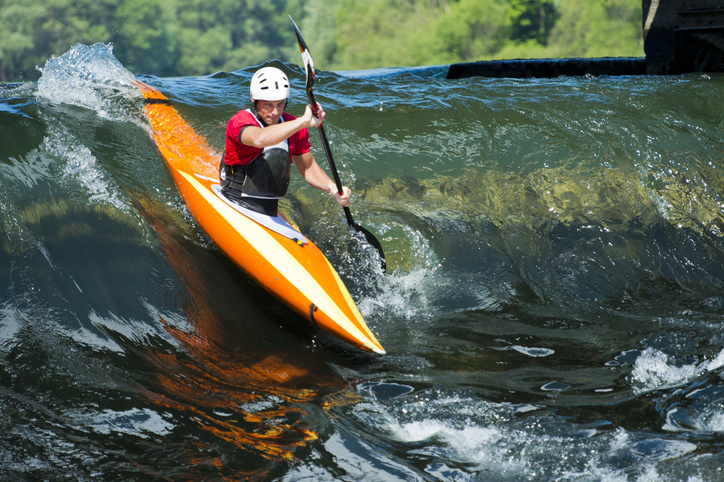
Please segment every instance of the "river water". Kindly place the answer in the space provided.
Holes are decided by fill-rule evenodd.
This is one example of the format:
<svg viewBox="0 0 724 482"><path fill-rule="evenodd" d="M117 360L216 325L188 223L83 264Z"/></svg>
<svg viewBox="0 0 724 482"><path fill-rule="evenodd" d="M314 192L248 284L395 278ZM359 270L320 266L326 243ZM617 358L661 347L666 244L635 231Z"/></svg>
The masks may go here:
<svg viewBox="0 0 724 482"><path fill-rule="evenodd" d="M388 274L381 273L373 252L348 230L342 211L332 198L312 190L295 174L284 208L336 267L388 355L370 355L337 341L289 311L238 270L194 223L151 139L134 77L150 84L170 98L183 117L220 153L227 119L248 104L248 83L257 66L206 77L159 78L127 72L105 45L78 46L44 64L39 82L0 85L0 278L0 477L4 480L557 481L715 481L724 479L724 124L724 75L446 80L444 67L317 74L315 93L327 112L326 130L343 182L354 188L352 215L379 238L387 254ZM298 65L274 63L292 77L291 114L302 113L304 74ZM315 132L311 140L321 166L327 165Z"/></svg>

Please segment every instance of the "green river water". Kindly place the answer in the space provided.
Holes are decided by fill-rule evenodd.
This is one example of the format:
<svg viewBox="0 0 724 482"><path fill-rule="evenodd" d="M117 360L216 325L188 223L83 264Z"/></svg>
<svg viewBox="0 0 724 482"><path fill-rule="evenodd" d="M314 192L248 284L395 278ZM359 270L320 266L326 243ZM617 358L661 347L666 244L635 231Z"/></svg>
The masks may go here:
<svg viewBox="0 0 724 482"><path fill-rule="evenodd" d="M349 231L339 205L295 176L283 207L335 266L388 355L369 355L338 342L289 311L237 269L192 220L149 134L134 76L166 94L189 124L221 153L226 120L248 103L248 83L257 66L206 77L156 78L125 70L106 45L77 46L43 66L40 82L0 85L0 280L0 477L4 480L559 481L719 481L724 458L724 75L447 80L445 67L317 74L315 93L327 113L326 129L343 183L353 188L352 215L379 239L387 254L388 274L381 274L373 252ZM304 74L298 65L273 62L289 74L294 88L288 112L299 115L304 107ZM311 135L319 165L327 165L317 135Z"/></svg>

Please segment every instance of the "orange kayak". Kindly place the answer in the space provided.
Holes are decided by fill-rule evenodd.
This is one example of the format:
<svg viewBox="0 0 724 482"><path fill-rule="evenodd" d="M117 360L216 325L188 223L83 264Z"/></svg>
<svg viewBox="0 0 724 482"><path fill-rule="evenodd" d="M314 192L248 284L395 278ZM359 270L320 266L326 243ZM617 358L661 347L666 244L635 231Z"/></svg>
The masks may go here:
<svg viewBox="0 0 724 482"><path fill-rule="evenodd" d="M164 95L147 85L139 82L139 87L146 101L144 111L151 128L151 134L173 177L176 186L194 218L220 249L254 280L306 319L341 339L361 349L381 354L386 352L366 324L343 282L321 251L281 216L272 217L255 215L224 199L220 192L218 177L218 157L212 153L204 137L200 136L183 120Z"/></svg>

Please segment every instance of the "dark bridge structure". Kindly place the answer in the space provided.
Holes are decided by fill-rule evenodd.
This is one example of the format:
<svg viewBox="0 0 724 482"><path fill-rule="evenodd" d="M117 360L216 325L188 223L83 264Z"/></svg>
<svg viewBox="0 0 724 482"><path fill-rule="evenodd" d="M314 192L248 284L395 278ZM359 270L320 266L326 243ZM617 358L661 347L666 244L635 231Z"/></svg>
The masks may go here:
<svg viewBox="0 0 724 482"><path fill-rule="evenodd" d="M644 58L559 59L517 60L487 61L455 64L450 66L447 77L451 79L475 76L520 78L595 75L672 75L696 72L724 72L724 0L642 0L643 22Z"/></svg>

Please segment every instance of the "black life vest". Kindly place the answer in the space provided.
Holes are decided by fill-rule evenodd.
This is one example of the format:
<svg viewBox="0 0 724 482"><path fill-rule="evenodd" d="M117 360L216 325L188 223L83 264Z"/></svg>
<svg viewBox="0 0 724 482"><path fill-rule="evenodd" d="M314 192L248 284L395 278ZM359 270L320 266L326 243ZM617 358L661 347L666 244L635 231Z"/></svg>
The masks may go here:
<svg viewBox="0 0 724 482"><path fill-rule="evenodd" d="M291 174L291 167L289 151L289 143L288 139L276 145L265 147L256 158L246 165L227 165L222 155L220 167L220 179L223 190L229 197L244 201L243 204L260 212L264 212L270 215L276 215L276 201L285 195L289 187ZM260 128L266 127L253 110L246 110L253 114ZM285 122L282 116L279 122Z"/></svg>

